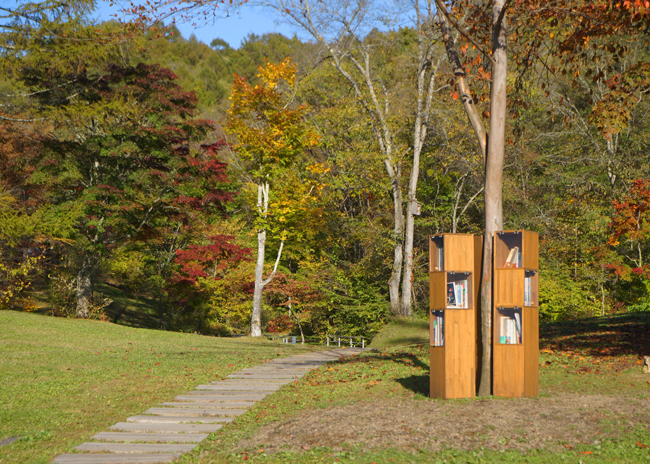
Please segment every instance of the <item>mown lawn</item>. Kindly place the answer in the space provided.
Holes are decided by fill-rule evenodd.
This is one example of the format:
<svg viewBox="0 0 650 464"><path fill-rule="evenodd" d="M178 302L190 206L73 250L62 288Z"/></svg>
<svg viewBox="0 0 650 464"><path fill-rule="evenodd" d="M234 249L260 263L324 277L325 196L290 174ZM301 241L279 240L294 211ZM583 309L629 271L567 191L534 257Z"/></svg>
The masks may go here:
<svg viewBox="0 0 650 464"><path fill-rule="evenodd" d="M257 405L248 413L214 434L195 451L183 457L182 463L388 463L594 463L598 462L635 463L650 462L650 376L641 373L639 353L649 349L650 314L637 314L545 325L541 328L540 357L540 398L510 399L432 400L428 398L428 345L422 343L400 346L414 340L428 339L427 323L395 320L371 344L381 348L314 371L293 386L289 386Z"/></svg>
<svg viewBox="0 0 650 464"><path fill-rule="evenodd" d="M315 348L286 345L267 341L255 341L249 338L229 339L134 328L94 321L64 319L11 311L0 311L0 441L18 435L21 439L0 449L0 463L36 463L47 462L115 423L204 383L223 377L244 367L258 364L275 357L294 354Z"/></svg>
<svg viewBox="0 0 650 464"><path fill-rule="evenodd" d="M315 370L293 385L287 385L226 426L181 459L181 463L333 463L337 462L356 463L557 463L650 463L650 376L642 374L638 355L649 348L650 314L637 314L584 320L542 326L540 348L540 397L528 399L429 400L428 396L429 369L426 322L395 320L371 345L377 349ZM0 439L22 435L22 440L0 449L0 462L46 462L113 424L202 383L280 355L298 353L302 348L245 339L223 339L129 328L98 322L56 319L13 312L0 312L1 342Z"/></svg>

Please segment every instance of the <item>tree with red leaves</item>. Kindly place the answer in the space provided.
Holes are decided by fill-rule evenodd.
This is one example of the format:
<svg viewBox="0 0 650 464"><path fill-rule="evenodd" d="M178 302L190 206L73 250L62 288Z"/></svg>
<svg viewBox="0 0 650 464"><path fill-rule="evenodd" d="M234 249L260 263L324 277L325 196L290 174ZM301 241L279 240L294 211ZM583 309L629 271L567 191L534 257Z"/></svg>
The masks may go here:
<svg viewBox="0 0 650 464"><path fill-rule="evenodd" d="M237 263L244 260L250 260L251 249L239 246L231 243L235 238L234 236L220 235L208 237L209 244L203 245L193 244L184 249L176 251L175 262L180 265L181 269L177 279L183 281L194 284L201 278L217 280L223 278L223 274L228 268Z"/></svg>
<svg viewBox="0 0 650 464"><path fill-rule="evenodd" d="M646 263L646 257L650 243L650 179L638 179L633 182L628 195L621 199L613 201L614 213L609 225L611 234L607 243L620 251L623 259L610 265L618 275L626 277L632 274L646 279L650 278L650 264Z"/></svg>
<svg viewBox="0 0 650 464"><path fill-rule="evenodd" d="M91 101L101 101L106 109L104 113L78 119L77 130L55 130L41 141L39 154L25 181L28 186L38 186L41 200L55 208L75 212L73 247L78 262L77 283L77 315L84 317L88 315L97 269L114 251L128 244L158 240L175 230L190 228L203 215L225 210L223 205L232 198L227 188L226 164L218 160L218 152L226 143L222 141L199 145L215 127L211 121L192 119L198 102L193 92L185 92L174 83L176 75L156 65L141 64L135 67L111 66L82 97Z"/></svg>

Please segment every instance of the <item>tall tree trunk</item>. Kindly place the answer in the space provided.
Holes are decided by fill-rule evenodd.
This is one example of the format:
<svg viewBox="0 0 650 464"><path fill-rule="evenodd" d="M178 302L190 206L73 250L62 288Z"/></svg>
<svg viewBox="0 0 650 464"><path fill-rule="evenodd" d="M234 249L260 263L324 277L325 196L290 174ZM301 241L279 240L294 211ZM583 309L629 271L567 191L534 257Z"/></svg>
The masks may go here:
<svg viewBox="0 0 650 464"><path fill-rule="evenodd" d="M264 287L270 283L274 277L283 251L284 241L281 241L277 257L272 271L268 278L263 281L263 276L265 257L266 234L267 234L266 228L260 228L257 233L258 239L258 246L255 273L253 304L253 308L251 318L251 324L250 335L254 337L258 337L262 336L261 317L262 295ZM269 203L269 182L260 182L258 185L258 200L257 204L258 214L265 219L268 213Z"/></svg>
<svg viewBox="0 0 650 464"><path fill-rule="evenodd" d="M394 216L394 228L393 233L394 245L393 249L394 253L393 260L393 264L388 284L391 312L392 316L399 316L403 315L403 307L401 306L400 291L400 287L404 258L404 216L402 208L402 192L399 183L399 178L395 178L393 173L390 180L393 186ZM389 175L392 169L388 169ZM389 163L385 163L388 167Z"/></svg>
<svg viewBox="0 0 650 464"><path fill-rule="evenodd" d="M491 111L485 180L485 225L483 251L483 266L481 280L481 315L482 345L483 349L480 381L478 395L486 396L491 394L492 358L492 330L493 240L495 232L503 229L502 188L503 169L505 148L505 134L507 91L507 48L506 21L504 8L506 0L495 0L493 4L493 17L492 54L493 58L491 90Z"/></svg>
<svg viewBox="0 0 650 464"><path fill-rule="evenodd" d="M77 275L76 290L76 312L78 317L86 318L89 317L90 313L94 288L94 260L86 254L83 257L82 265Z"/></svg>
<svg viewBox="0 0 650 464"><path fill-rule="evenodd" d="M257 257L255 271L255 276L253 300L253 307L251 319L251 326L250 335L254 337L258 337L262 335L261 328L261 313L263 285L263 274L265 257L266 229L258 230L257 236L258 240Z"/></svg>

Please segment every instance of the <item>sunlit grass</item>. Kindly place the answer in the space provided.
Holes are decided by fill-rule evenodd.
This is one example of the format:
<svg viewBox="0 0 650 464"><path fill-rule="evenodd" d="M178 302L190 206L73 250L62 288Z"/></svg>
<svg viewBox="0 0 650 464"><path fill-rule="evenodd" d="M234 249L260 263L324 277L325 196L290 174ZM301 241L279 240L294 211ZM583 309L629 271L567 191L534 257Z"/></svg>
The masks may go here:
<svg viewBox="0 0 650 464"><path fill-rule="evenodd" d="M295 354L312 349L247 338L231 339L132 328L94 321L63 319L9 311L0 311L0 440L16 436L23 438L0 449L0 463L48 462L55 456L68 451L94 434L129 416L142 413L148 408L209 381L221 378L232 372L283 355Z"/></svg>

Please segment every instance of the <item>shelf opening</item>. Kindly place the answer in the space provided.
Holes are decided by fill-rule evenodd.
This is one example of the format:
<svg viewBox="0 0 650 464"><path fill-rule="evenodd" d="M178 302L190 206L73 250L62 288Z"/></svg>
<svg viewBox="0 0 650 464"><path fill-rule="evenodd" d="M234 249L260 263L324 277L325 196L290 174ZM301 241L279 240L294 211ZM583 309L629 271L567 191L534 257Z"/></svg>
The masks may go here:
<svg viewBox="0 0 650 464"><path fill-rule="evenodd" d="M538 272L534 270L526 270L524 280L524 306L531 307L537 307L539 294L538 289Z"/></svg>
<svg viewBox="0 0 650 464"><path fill-rule="evenodd" d="M497 335L497 343L503 345L515 345L522 344L523 339L522 326L522 308L515 307L509 308L499 307L497 310L495 324Z"/></svg>
<svg viewBox="0 0 650 464"><path fill-rule="evenodd" d="M517 231L512 232L500 232L495 235L495 249L494 251L495 267L500 268L522 268L522 256L523 234Z"/></svg>
<svg viewBox="0 0 650 464"><path fill-rule="evenodd" d="M430 345L439 347L444 345L444 326L445 312L442 310L432 310L430 317Z"/></svg>
<svg viewBox="0 0 650 464"><path fill-rule="evenodd" d="M446 282L446 305L447 309L467 309L472 308L474 304L473 297L472 273L468 272L448 272Z"/></svg>
<svg viewBox="0 0 650 464"><path fill-rule="evenodd" d="M441 236L431 236L430 247L430 272L440 271L444 270L444 236L440 235Z"/></svg>

